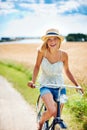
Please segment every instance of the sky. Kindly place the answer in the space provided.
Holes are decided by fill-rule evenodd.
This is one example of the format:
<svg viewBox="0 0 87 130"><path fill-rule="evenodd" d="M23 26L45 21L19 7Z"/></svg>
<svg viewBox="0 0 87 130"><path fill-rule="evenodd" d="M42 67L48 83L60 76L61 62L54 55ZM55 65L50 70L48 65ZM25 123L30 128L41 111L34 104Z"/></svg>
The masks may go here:
<svg viewBox="0 0 87 130"><path fill-rule="evenodd" d="M69 34L70 33L80 33L87 34L87 0L0 0L0 37L6 36L13 37L18 37L23 36L27 37L32 36L40 36L44 35L47 29L51 28L55 28L59 30L60 34L64 35L64 36Z"/></svg>

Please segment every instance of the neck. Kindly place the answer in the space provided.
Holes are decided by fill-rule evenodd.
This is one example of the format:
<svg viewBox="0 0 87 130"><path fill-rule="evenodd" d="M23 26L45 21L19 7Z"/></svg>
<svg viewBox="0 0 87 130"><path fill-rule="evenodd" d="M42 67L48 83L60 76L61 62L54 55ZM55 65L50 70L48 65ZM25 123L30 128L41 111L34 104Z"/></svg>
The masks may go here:
<svg viewBox="0 0 87 130"><path fill-rule="evenodd" d="M57 53L59 49L49 49L49 51L52 55L53 54Z"/></svg>

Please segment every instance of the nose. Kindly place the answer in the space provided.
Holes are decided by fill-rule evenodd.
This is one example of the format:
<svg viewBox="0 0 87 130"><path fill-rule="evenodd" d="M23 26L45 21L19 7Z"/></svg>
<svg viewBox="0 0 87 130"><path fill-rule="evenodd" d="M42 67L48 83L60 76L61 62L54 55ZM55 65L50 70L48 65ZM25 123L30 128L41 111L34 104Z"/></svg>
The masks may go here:
<svg viewBox="0 0 87 130"><path fill-rule="evenodd" d="M49 39L47 40L51 43L55 42L55 41L54 37L53 39Z"/></svg>

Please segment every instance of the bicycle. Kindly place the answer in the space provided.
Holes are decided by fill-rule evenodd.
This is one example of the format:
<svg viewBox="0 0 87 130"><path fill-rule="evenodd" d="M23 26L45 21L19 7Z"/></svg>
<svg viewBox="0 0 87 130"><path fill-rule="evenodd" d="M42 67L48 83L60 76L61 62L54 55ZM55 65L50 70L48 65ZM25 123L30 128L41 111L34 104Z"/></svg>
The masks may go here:
<svg viewBox="0 0 87 130"><path fill-rule="evenodd" d="M76 86L62 85L52 84L48 84L43 86L53 86L58 87L58 99L56 100L57 106L57 116L54 118L45 122L43 125L42 130L54 130L67 129L68 128L64 121L61 119L60 112L60 91L62 87L77 88ZM45 110L46 112L46 107L44 103L43 103L41 98L39 94L37 101L36 107L37 111L37 121L39 121L41 116L42 115ZM78 91L81 95L82 94L80 90L81 87L79 85L78 90Z"/></svg>

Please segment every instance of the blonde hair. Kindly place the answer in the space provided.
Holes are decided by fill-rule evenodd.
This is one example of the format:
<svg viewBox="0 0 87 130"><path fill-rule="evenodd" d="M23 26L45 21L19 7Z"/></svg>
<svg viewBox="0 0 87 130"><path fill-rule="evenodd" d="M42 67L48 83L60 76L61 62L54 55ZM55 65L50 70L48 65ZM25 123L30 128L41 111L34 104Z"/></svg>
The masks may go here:
<svg viewBox="0 0 87 130"><path fill-rule="evenodd" d="M38 50L43 52L44 51L48 49L48 45L47 44L48 38L46 38L42 45L38 48ZM59 38L58 37L59 41L58 41L61 45L61 39ZM60 46L59 47L60 49Z"/></svg>

